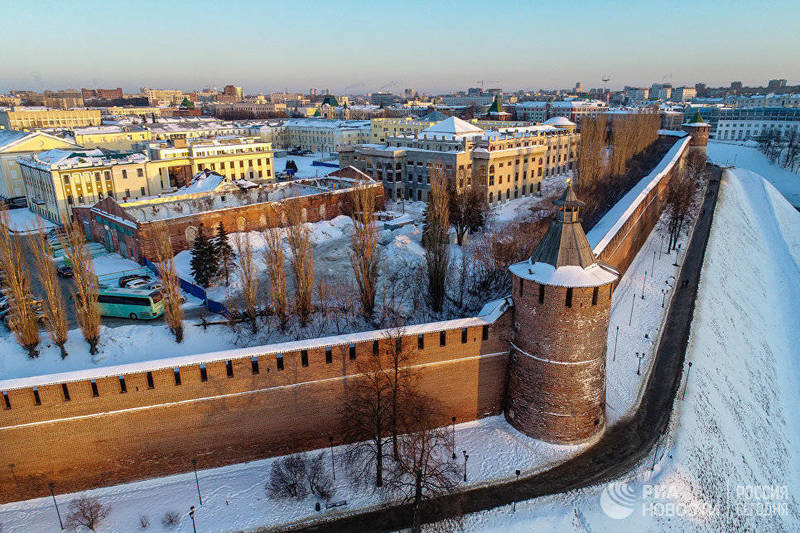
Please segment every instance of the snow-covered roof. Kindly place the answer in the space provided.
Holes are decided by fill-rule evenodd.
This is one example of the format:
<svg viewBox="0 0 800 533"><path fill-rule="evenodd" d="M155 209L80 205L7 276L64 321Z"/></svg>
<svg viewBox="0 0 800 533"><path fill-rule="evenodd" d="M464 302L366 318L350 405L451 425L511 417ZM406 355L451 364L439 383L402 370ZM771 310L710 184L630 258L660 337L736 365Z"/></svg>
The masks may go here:
<svg viewBox="0 0 800 533"><path fill-rule="evenodd" d="M124 153L111 152L95 148L87 150L75 150L53 149L17 159L30 166L47 170L53 167L62 168L75 168L133 163L143 163L149 160L146 155L138 152Z"/></svg>
<svg viewBox="0 0 800 533"><path fill-rule="evenodd" d="M484 134L484 130L457 117L452 116L427 128L420 133L420 137L426 138L438 137L445 138L466 137L480 135Z"/></svg>
<svg viewBox="0 0 800 533"><path fill-rule="evenodd" d="M330 346L339 346L385 339L387 335L396 332L390 328L363 332L280 343L275 344L174 357L133 363L19 378L0 380L0 390L10 390L44 385L82 381L196 364L205 364L218 361L299 351L305 349L315 349ZM509 297L486 303L478 316L409 326L402 329L403 335L409 336L470 327L479 327L491 325L511 306Z"/></svg>
<svg viewBox="0 0 800 533"><path fill-rule="evenodd" d="M560 266L556 269L552 264L540 262L533 263L529 260L514 264L510 268L511 272L518 277L546 285L566 287L592 287L605 285L614 281L620 276L612 267L600 262L593 263L586 268L575 265Z"/></svg>
<svg viewBox="0 0 800 533"><path fill-rule="evenodd" d="M576 126L576 124L565 117L557 116L558 117L553 117L541 123L545 125L560 126Z"/></svg>
<svg viewBox="0 0 800 533"><path fill-rule="evenodd" d="M13 130L0 129L0 150L13 143L17 142L32 134L29 132Z"/></svg>
<svg viewBox="0 0 800 533"><path fill-rule="evenodd" d="M201 171L194 175L188 184L171 194L179 195L205 192L209 192L218 188L225 180L225 176L212 171L207 172Z"/></svg>

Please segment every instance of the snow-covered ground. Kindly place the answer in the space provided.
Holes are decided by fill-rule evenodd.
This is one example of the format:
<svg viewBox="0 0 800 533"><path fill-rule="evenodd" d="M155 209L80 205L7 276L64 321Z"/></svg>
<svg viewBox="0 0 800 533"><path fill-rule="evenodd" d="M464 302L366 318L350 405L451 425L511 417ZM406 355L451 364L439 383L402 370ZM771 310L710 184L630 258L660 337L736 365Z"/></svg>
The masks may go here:
<svg viewBox="0 0 800 533"><path fill-rule="evenodd" d="M200 472L204 504L198 507L191 473L88 491L114 508L102 532L130 531L137 525L140 514L147 514L155 525L164 513L171 510L186 512L190 505L197 506L198 531L220 531L274 526L320 516L313 508L315 500L308 498L302 502L275 501L267 497L264 489L272 459L259 461ZM655 276L649 275L653 270L653 251L662 245L661 230L655 229L615 291L611 320L613 332L615 323L620 325L619 344L614 356L614 333L610 332L608 346L608 415L610 425L634 408L652 360L652 345L663 316L661 289L674 271L675 254L655 254ZM457 449L466 449L470 455L468 477L471 486L514 478L516 468L527 475L543 470L580 452L585 446L555 446L526 437L515 430L498 416L455 426ZM120 335L119 340L109 341L109 345L118 346L145 344L161 346L165 357L196 352L201 344L206 352L236 342L229 328L211 328L205 334L201 328L187 326L187 338L183 345L175 344L165 327L148 329L146 338L140 337L142 330L115 329L103 335ZM23 530L33 524L44 529L55 520L50 500L44 498L0 506L0 522L7 524L4 533ZM380 506L386 496L364 488L353 488L341 471L337 469L337 493L333 500L348 500L347 506L322 513L346 513ZM102 366L135 361L130 351L103 348L97 364ZM28 360L20 349L14 347L17 363L24 366L13 370L20 375L34 375L42 371L20 374L22 369L40 362ZM42 355L42 367L60 363L57 349ZM335 229L322 226L314 230L315 239L336 233ZM642 362L640 375L636 374L636 351L647 352L647 357ZM185 517L178 531L191 531L191 522ZM635 293L636 303L630 327L630 301ZM60 371L82 367L77 360L76 366L60 367ZM407 235L397 235L392 242L403 241ZM75 360L71 354L66 360L71 366ZM65 502L76 496L71 495L60 498ZM640 298L644 279L645 299ZM336 454L341 457L342 449L337 448Z"/></svg>
<svg viewBox="0 0 800 533"><path fill-rule="evenodd" d="M309 178L326 176L332 172L338 170L338 167L320 166L314 166L312 161L324 161L328 163L334 163L338 165L338 159L330 159L329 154L316 153L304 156L290 155L274 158L274 167L276 174L284 171L288 160L294 161L297 166L297 172L294 178Z"/></svg>
<svg viewBox="0 0 800 533"><path fill-rule="evenodd" d="M465 532L589 531L800 531L800 422L797 414L800 348L796 341L800 325L795 303L800 300L800 216L773 186L751 171L738 169L725 173L701 277L697 303L686 358L693 365L681 387L667 437L652 455L617 485L601 486L519 503L513 513L511 505L464 517Z"/></svg>
<svg viewBox="0 0 800 533"><path fill-rule="evenodd" d="M56 226L55 224L43 218L26 207L17 209L11 209L7 211L9 223L9 230L16 232L26 232L33 231L38 227L48 230Z"/></svg>
<svg viewBox="0 0 800 533"><path fill-rule="evenodd" d="M708 141L708 156L715 163L721 165L728 165L743 168L757 173L765 178L782 193L793 206L800 208L800 175L773 164L754 146L755 142L739 143Z"/></svg>

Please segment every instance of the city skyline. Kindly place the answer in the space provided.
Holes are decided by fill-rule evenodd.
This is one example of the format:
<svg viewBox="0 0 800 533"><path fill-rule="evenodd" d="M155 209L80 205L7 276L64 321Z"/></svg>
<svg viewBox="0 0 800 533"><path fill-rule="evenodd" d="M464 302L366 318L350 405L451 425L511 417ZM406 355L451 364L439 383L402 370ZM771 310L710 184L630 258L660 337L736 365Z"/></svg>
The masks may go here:
<svg viewBox="0 0 800 533"><path fill-rule="evenodd" d="M704 82L714 87L736 80L749 85L765 85L768 78L786 78L791 84L800 77L800 68L791 59L791 50L800 49L800 38L790 29L800 7L782 0L754 6L735 3L723 9L709 1L686 6L639 6L634 10L620 2L595 2L581 6L549 2L532 6L495 6L489 11L476 2L426 4L412 1L404 11L355 2L314 5L304 11L283 3L239 2L227 5L143 2L136 7L89 2L78 13L73 6L39 1L13 7L13 14L20 23L9 26L0 59L6 67L0 90L19 89L37 90L87 86L120 87L135 93L141 86L187 89L236 83L250 93L284 90L305 91L312 87L350 94L411 88L433 93L467 89L486 79L486 86L499 86L507 90L567 88L579 81L587 88L604 86L601 77L610 75L609 89L664 82L678 86ZM107 23L98 23L98 13L103 13ZM30 40L31 29L36 28L36 40ZM114 30L98 32L98 25Z"/></svg>

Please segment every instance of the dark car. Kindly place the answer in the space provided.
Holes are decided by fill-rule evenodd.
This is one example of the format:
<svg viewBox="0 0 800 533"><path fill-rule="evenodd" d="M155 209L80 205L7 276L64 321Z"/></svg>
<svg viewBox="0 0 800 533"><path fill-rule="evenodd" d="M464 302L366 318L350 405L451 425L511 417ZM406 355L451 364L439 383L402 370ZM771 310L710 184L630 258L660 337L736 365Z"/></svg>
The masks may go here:
<svg viewBox="0 0 800 533"><path fill-rule="evenodd" d="M134 280L138 280L149 281L150 277L146 275L138 274L131 274L120 277L118 281L119 287L124 288L126 287L128 283Z"/></svg>
<svg viewBox="0 0 800 533"><path fill-rule="evenodd" d="M67 265L59 265L56 269L58 275L63 278L73 278L73 270L71 266Z"/></svg>

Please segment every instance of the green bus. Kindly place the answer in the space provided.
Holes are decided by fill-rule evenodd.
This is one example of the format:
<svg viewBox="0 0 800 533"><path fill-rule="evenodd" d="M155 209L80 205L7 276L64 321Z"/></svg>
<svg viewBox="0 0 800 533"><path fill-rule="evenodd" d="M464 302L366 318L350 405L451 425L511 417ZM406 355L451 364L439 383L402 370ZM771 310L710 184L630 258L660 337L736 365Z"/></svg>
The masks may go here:
<svg viewBox="0 0 800 533"><path fill-rule="evenodd" d="M160 316L164 313L163 295L159 290L148 291L120 288L101 288L99 293L98 300L101 316L118 317L134 319L152 319Z"/></svg>

